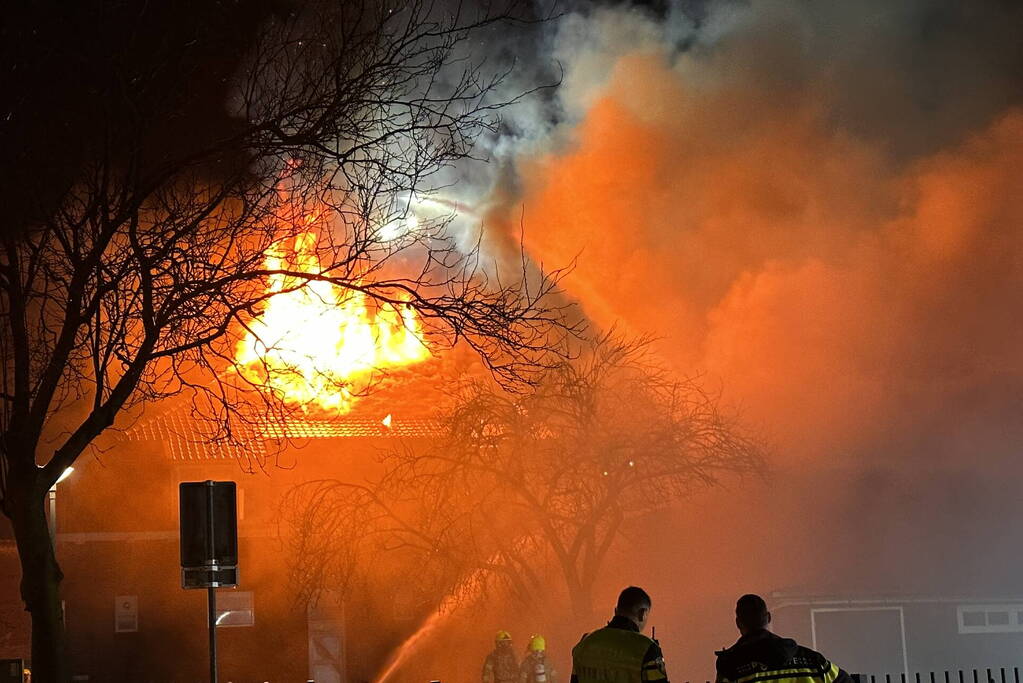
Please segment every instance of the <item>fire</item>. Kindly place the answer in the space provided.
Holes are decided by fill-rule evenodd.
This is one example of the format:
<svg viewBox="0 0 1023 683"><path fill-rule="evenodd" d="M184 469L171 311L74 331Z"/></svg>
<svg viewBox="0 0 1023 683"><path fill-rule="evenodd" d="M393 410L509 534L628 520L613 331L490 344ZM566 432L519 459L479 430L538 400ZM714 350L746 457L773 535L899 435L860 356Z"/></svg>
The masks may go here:
<svg viewBox="0 0 1023 683"><path fill-rule="evenodd" d="M335 413L347 413L358 398L358 392L369 386L382 370L415 364L428 358L430 354L422 338L422 330L416 313L411 306L375 304L365 294L323 281L312 281L300 288L301 280L292 276L272 275L265 291L276 294L269 298L263 312L249 323L245 337L236 345L235 360L240 373L248 380L265 385L291 404L305 408L313 406ZM268 270L286 270L308 273L322 273L316 247L319 234L311 229L296 237L291 253L267 253L265 263Z"/></svg>

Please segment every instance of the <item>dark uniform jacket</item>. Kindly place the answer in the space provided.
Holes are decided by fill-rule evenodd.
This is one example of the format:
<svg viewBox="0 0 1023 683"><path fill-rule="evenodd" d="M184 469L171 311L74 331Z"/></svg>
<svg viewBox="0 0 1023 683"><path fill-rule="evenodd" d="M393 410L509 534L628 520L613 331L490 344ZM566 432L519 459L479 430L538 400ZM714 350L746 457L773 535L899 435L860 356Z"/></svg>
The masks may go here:
<svg viewBox="0 0 1023 683"><path fill-rule="evenodd" d="M616 616L603 628L585 635L572 651L573 662L572 683L641 683L649 681L668 683L661 649L656 641L643 635L631 620Z"/></svg>
<svg viewBox="0 0 1023 683"><path fill-rule="evenodd" d="M517 683L519 675L519 664L513 650L508 646L498 646L495 650L488 654L484 664L481 677L482 683Z"/></svg>
<svg viewBox="0 0 1023 683"><path fill-rule="evenodd" d="M717 683L756 683L764 680L773 683L852 683L851 677L816 651L798 645L794 640L777 636L764 628L742 636L733 646L717 653Z"/></svg>

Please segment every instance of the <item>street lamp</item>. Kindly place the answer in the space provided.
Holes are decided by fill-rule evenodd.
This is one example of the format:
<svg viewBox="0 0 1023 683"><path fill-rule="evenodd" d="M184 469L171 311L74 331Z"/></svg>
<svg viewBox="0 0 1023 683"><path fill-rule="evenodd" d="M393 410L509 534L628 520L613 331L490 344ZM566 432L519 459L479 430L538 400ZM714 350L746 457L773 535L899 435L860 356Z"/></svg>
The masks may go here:
<svg viewBox="0 0 1023 683"><path fill-rule="evenodd" d="M74 471L74 467L67 467L50 488L47 495L49 516L48 514L49 530L52 544L56 547L56 497L57 485L66 479Z"/></svg>

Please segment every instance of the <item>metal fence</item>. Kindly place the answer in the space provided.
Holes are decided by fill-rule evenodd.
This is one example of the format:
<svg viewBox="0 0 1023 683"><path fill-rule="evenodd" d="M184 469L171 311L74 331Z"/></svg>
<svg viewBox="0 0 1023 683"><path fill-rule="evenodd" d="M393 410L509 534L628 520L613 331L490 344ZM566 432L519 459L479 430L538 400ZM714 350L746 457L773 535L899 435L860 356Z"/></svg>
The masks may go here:
<svg viewBox="0 0 1023 683"><path fill-rule="evenodd" d="M918 672L908 675L904 673L874 675L851 673L854 683L1020 683L1020 667L998 667L974 669L959 669L942 671ZM709 680L700 681L685 680L684 683L713 683Z"/></svg>
<svg viewBox="0 0 1023 683"><path fill-rule="evenodd" d="M852 674L855 683L1020 683L1020 667L990 667L992 668L957 669L941 671L917 672L908 676L904 673L878 675Z"/></svg>

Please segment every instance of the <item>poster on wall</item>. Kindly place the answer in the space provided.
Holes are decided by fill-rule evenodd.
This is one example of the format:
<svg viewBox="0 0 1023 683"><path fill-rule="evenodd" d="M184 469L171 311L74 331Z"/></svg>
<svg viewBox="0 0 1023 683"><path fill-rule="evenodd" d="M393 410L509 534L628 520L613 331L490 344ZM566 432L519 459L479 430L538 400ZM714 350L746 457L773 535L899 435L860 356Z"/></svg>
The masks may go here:
<svg viewBox="0 0 1023 683"><path fill-rule="evenodd" d="M134 632L138 631L138 596L115 596L115 632L119 633Z"/></svg>

